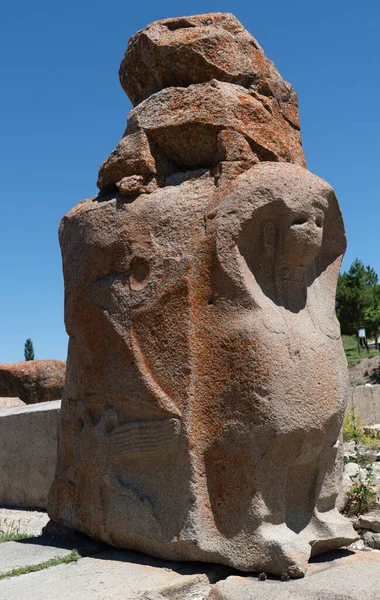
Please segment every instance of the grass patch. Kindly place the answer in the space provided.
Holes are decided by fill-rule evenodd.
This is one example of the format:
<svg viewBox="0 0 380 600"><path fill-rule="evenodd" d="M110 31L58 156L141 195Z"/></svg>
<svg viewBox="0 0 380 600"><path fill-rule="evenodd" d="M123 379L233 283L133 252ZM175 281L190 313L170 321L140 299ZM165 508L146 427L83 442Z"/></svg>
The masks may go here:
<svg viewBox="0 0 380 600"><path fill-rule="evenodd" d="M379 352L375 350L371 350L368 352L364 348L360 348L360 352L359 352L357 339L356 335L352 336L343 335L342 338L343 345L349 366L353 366L365 358L372 358L376 356L379 356Z"/></svg>
<svg viewBox="0 0 380 600"><path fill-rule="evenodd" d="M74 548L70 554L62 557L58 556L54 557L51 559L42 563L35 565L29 565L22 567L14 569L4 574L0 574L0 580L4 579L18 576L30 573L35 572L62 564L67 564L72 563L77 561L80 557L79 553Z"/></svg>
<svg viewBox="0 0 380 600"><path fill-rule="evenodd" d="M20 525L14 521L9 521L6 519L0 519L0 543L11 541L18 541L29 538L34 537L32 534L24 533L20 532Z"/></svg>

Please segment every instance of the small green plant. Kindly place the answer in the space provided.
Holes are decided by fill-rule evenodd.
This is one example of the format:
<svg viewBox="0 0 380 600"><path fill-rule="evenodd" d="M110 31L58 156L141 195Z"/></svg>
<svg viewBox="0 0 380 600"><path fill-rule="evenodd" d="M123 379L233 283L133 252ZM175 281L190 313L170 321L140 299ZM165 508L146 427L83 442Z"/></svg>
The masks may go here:
<svg viewBox="0 0 380 600"><path fill-rule="evenodd" d="M364 475L361 468L359 468L358 473L350 477L353 483L349 492L349 496L345 512L351 516L361 514L366 512L375 504L376 493L373 489L374 483L374 475L371 464L368 464L365 468L366 473Z"/></svg>
<svg viewBox="0 0 380 600"><path fill-rule="evenodd" d="M34 349L32 340L29 338L25 341L24 352L25 361L30 361L35 359Z"/></svg>
<svg viewBox="0 0 380 600"><path fill-rule="evenodd" d="M343 441L353 441L357 444L362 446L366 449L376 450L380 450L380 439L375 432L371 434L366 432L360 417L356 412L354 406L345 416L343 422ZM365 457L362 458L365 462Z"/></svg>
<svg viewBox="0 0 380 600"><path fill-rule="evenodd" d="M0 543L10 541L17 541L28 538L33 537L31 534L23 533L20 532L19 523L17 523L13 520L9 522L6 518L0 520Z"/></svg>
<svg viewBox="0 0 380 600"><path fill-rule="evenodd" d="M375 477L373 471L372 464L368 460L363 453L363 449L368 443L371 438L365 434L359 417L356 413L354 408L346 415L343 424L343 437L345 441L354 440L355 456L350 460L358 465L358 472L350 477L352 484L348 494L348 498L345 509L345 513L350 516L361 514L369 510L375 502L376 496L374 489Z"/></svg>
<svg viewBox="0 0 380 600"><path fill-rule="evenodd" d="M24 567L16 568L6 573L0 575L0 580L4 579L18 576L29 573L38 571L62 564L66 564L76 562L80 557L79 553L74 548L69 555L63 556L56 556L49 560L39 564L35 565L28 565Z"/></svg>
<svg viewBox="0 0 380 600"><path fill-rule="evenodd" d="M343 422L343 441L350 441L359 442L362 436L362 425L360 417L356 412L354 406L350 411L345 414Z"/></svg>

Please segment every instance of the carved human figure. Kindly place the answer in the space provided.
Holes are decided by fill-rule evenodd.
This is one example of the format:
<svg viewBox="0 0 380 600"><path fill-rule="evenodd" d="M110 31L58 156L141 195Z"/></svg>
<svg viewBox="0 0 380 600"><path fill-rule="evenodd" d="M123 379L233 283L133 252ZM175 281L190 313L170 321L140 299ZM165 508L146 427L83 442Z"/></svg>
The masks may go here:
<svg viewBox="0 0 380 600"><path fill-rule="evenodd" d="M120 547L128 547L171 559L204 560L229 564L239 569L303 575L310 554L341 546L357 538L353 528L335 509L340 472L336 461L347 386L346 365L334 308L335 288L345 241L342 220L332 188L300 166L261 162L233 180L217 187L210 173L129 201L118 194L92 199L79 205L64 217L60 232L65 278L65 320L70 339L58 467L49 502L49 515L56 521Z"/></svg>
<svg viewBox="0 0 380 600"><path fill-rule="evenodd" d="M212 392L202 398L204 409L197 424L210 423L206 417L212 406L215 428L215 439L205 452L208 483L214 514L220 514L220 527L228 527L228 535L242 530L250 521L255 547L265 553L270 546L283 567L295 574L304 572L309 556L340 545L355 535L349 523L334 509L339 483L339 466L336 462L347 391L347 371L335 309L335 289L345 242L342 219L333 190L328 184L299 166L262 163L236 179L234 185L220 194L221 199L213 202L208 215L209 228L215 239L216 259L210 277L212 282L213 314L202 321L203 345L214 358L213 369L208 361L202 387ZM226 481L220 500L217 483L221 476L218 458L222 451L227 458L222 470L234 473L230 490ZM216 373L229 373L229 383L224 380L219 391L215 385L219 378ZM234 458L233 448L239 448L240 456L250 457L242 462ZM242 511L239 519L236 506ZM245 498L246 510L241 510Z"/></svg>

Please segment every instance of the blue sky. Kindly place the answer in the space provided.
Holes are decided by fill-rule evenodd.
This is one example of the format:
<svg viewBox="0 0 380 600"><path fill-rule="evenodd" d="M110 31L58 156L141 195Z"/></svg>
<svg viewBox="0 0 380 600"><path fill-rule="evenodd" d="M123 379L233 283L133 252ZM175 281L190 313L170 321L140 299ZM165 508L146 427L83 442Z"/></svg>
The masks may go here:
<svg viewBox="0 0 380 600"><path fill-rule="evenodd" d="M81 199L95 194L98 167L120 138L131 106L118 81L118 68L130 35L155 19L217 11L233 12L257 39L285 79L291 82L298 93L304 149L310 170L327 180L335 187L344 214L349 246L343 265L347 269L356 256L380 273L380 229L379 218L380 64L379 57L380 3L376 0L321 0L314 2L299 0L260 2L197 1L180 3L168 0L132 2L85 0L46 1L6 0L2 5L0 25L0 151L1 179L0 262L0 363L22 360L25 338L32 337L37 358L66 359L67 341L63 321L63 286L57 233L60 217Z"/></svg>

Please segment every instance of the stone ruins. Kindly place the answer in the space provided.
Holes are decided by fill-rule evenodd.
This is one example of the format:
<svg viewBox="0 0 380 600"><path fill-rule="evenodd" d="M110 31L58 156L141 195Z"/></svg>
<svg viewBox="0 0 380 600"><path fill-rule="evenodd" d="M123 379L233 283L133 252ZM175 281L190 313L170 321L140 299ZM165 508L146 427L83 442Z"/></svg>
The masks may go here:
<svg viewBox="0 0 380 600"><path fill-rule="evenodd" d="M19 403L15 402L11 403L14 406L27 404L27 405L61 399L65 380L65 370L66 366L64 362L57 360L31 360L14 363L0 364L0 399L11 398L15 400L19 399Z"/></svg>
<svg viewBox="0 0 380 600"><path fill-rule="evenodd" d="M216 13L154 22L131 38L120 68L120 82L134 105L123 138L100 168L98 183L100 195L79 203L62 220L60 231L65 285L65 323L70 337L58 464L49 500L49 515L54 521L121 548L130 548L168 559L210 561L249 571L304 576L310 556L351 543L358 537L350 522L335 509L341 471L339 434L346 402L347 369L335 313L335 288L346 241L342 219L332 187L307 170L301 144L296 93L266 57L258 43L231 14Z"/></svg>

